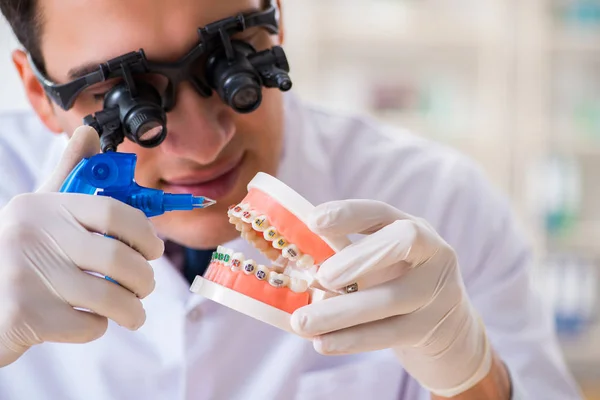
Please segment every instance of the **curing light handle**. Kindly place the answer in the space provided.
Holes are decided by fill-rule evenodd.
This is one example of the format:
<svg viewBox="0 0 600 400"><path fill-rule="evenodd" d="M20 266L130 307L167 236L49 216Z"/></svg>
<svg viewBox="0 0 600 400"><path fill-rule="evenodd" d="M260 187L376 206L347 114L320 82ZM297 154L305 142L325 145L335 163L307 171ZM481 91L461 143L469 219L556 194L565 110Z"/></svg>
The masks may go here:
<svg viewBox="0 0 600 400"><path fill-rule="evenodd" d="M160 190L143 187L137 184L134 179L137 155L128 153L107 152L83 159L74 169L65 181L59 192L66 193L75 193L104 196L114 198L142 211L149 218L161 215L170 211L187 211L199 208L205 208L215 204L214 200L204 197L187 194L169 194ZM109 281L119 284L110 278L104 277Z"/></svg>

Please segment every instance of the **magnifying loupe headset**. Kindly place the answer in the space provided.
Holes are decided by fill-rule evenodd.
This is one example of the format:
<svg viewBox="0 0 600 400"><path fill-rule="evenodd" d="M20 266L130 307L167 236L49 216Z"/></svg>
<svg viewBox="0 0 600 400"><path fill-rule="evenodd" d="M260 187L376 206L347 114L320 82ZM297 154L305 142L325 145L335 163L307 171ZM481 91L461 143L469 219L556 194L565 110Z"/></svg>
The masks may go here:
<svg viewBox="0 0 600 400"><path fill-rule="evenodd" d="M278 9L272 2L266 10L247 14L241 14L212 23L198 30L200 41L190 52L177 62L167 63L158 63L147 60L143 49L120 56L98 66L97 70L65 84L57 84L49 80L29 57L32 68L47 94L62 110L69 110L81 92L90 86L115 78L121 78L119 84L109 90L104 97L103 110L84 118L84 124L91 126L100 133L102 152L116 151L119 144L123 143L125 137L143 147L152 148L160 145L167 136L167 113L176 106L177 85L187 80L202 97L209 98L215 91L222 101L238 113L252 113L262 104L262 87L289 91L293 85L288 74L290 69L284 50L278 46L259 52L247 42L232 39L232 36L253 27L262 27L272 34L277 34L279 29Z"/></svg>

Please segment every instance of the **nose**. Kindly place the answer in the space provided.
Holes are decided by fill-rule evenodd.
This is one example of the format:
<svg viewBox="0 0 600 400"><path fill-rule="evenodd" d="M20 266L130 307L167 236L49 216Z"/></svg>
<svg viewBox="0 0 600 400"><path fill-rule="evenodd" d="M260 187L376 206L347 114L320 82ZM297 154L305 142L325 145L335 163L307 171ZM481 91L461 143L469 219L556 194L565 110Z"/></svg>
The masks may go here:
<svg viewBox="0 0 600 400"><path fill-rule="evenodd" d="M197 163L207 165L215 161L219 155L235 135L236 129L234 121L233 111L223 103L216 93L210 98L202 98L189 83L182 83L178 90L176 107L167 115L167 125L168 133L167 137L161 146L161 150L169 155L192 160Z"/></svg>

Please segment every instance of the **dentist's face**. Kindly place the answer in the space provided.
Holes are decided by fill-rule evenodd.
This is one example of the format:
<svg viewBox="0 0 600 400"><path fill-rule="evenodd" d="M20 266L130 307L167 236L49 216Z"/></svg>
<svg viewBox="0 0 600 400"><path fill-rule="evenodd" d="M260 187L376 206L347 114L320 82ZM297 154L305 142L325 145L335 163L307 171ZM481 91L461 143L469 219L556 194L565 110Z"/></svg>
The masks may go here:
<svg viewBox="0 0 600 400"><path fill-rule="evenodd" d="M227 207L240 201L246 193L246 185L259 170L275 175L282 149L283 113L282 94L277 90L265 88L262 106L252 114L238 115L215 95L207 99L201 97L187 82L179 87L176 108L168 114L168 137L159 148L144 149L127 140L119 147L119 151L136 153L138 157L136 179L139 184L175 193L191 193L216 199L218 204L205 210L168 213L153 220L160 234L167 238L188 246L211 247L236 237L237 233L227 220ZM262 0L100 0L40 0L39 5L43 17L42 50L48 77L57 82L66 82L74 78L69 74L83 66L98 64L125 53L143 49L150 60L171 61L181 58L198 40L198 27L239 13L261 9ZM52 115L44 122L71 134L80 125L83 117L102 109L103 96L115 83L89 88L80 96L72 109L66 112L53 105ZM238 37L249 42L259 51L279 44L279 38L258 27L241 33ZM30 99L37 94L28 89L34 85L25 83ZM41 99L31 103L41 104Z"/></svg>

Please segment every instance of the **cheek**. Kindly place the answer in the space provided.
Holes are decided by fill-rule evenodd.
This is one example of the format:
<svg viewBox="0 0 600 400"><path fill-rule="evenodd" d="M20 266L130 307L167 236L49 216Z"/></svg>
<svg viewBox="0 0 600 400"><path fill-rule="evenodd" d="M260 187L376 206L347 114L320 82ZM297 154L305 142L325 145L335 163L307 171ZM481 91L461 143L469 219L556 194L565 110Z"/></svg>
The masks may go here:
<svg viewBox="0 0 600 400"><path fill-rule="evenodd" d="M259 170L274 175L277 173L278 166L282 152L284 131L283 98L281 92L272 89L264 90L264 98L261 107L252 114L244 116L240 116L236 122L238 134L242 136L246 147L249 151L248 156L248 172L252 176L245 176L247 180L251 179Z"/></svg>
<svg viewBox="0 0 600 400"><path fill-rule="evenodd" d="M247 116L240 116L236 123L238 127L238 132L247 137L249 144L255 148L266 149L273 151L277 151L280 146L284 128L284 113L282 92L274 89L263 89L263 101L260 107L253 113Z"/></svg>
<svg viewBox="0 0 600 400"><path fill-rule="evenodd" d="M131 153L136 154L137 160L135 174L135 180L139 185L152 188L158 188L160 177L160 161L157 159L160 149L149 149L143 148L132 142L126 139L118 148L118 152L123 153Z"/></svg>
<svg viewBox="0 0 600 400"><path fill-rule="evenodd" d="M54 113L59 123L63 130L68 136L70 138L75 130L83 124L83 118L84 116L74 111L65 111L61 109L55 105L53 105L54 109Z"/></svg>

